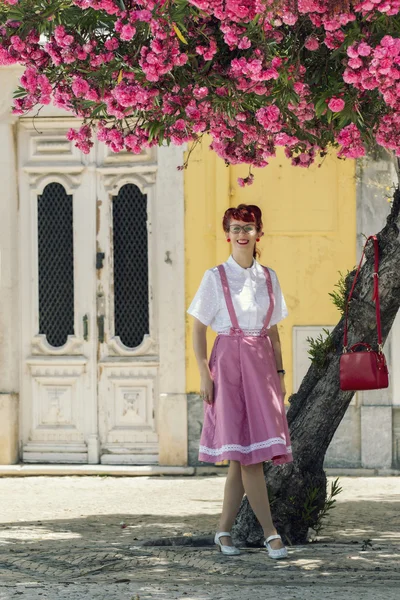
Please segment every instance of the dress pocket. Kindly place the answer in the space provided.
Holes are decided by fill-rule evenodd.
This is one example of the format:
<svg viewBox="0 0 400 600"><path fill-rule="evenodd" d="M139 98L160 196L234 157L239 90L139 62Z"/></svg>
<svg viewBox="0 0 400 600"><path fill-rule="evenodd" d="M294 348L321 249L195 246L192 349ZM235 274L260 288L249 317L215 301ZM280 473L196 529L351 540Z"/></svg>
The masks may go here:
<svg viewBox="0 0 400 600"><path fill-rule="evenodd" d="M215 340L213 348L210 356L209 365L210 370L213 375L214 373L216 360L217 354L217 350L220 340L220 336L217 336L216 340Z"/></svg>

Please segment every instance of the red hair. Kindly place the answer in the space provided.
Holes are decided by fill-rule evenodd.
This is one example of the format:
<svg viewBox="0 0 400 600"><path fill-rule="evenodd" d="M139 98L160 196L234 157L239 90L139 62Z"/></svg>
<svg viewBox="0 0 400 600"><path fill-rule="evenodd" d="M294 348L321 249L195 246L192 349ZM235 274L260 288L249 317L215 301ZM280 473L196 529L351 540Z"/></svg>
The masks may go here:
<svg viewBox="0 0 400 600"><path fill-rule="evenodd" d="M233 219L244 222L255 223L258 233L262 230L263 226L262 217L262 213L259 207L255 205L240 204L237 208L230 208L225 211L222 223L224 231L228 233L231 220ZM253 255L255 259L260 253L255 246Z"/></svg>

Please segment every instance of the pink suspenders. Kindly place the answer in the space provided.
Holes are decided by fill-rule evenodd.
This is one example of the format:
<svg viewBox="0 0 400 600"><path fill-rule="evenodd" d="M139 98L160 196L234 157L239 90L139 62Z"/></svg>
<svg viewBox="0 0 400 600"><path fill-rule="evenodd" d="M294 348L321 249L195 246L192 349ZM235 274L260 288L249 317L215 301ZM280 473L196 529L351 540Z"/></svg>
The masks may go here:
<svg viewBox="0 0 400 600"><path fill-rule="evenodd" d="M263 327L263 331L267 330L270 322L275 305L275 300L270 273L267 267L263 266L264 273L266 278L267 287L269 295L270 303L264 323Z"/></svg>
<svg viewBox="0 0 400 600"><path fill-rule="evenodd" d="M231 330L231 335L243 335L243 332L239 326L236 313L234 309L233 303L226 274L224 266L222 264L217 266L221 279L222 286L226 302L232 325ZM264 274L266 279L266 283L269 295L270 302L266 317L265 318L263 327L261 331L265 333L268 328L268 325L270 321L275 304L275 300L272 285L271 277L268 268L263 266Z"/></svg>

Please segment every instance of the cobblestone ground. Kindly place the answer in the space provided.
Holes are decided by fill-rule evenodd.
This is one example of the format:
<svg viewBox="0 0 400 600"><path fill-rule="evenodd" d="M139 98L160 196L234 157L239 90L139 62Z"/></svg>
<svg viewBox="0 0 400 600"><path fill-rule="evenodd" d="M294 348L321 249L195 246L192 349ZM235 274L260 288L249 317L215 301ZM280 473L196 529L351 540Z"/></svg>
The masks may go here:
<svg viewBox="0 0 400 600"><path fill-rule="evenodd" d="M170 600L174 599L201 600L258 600L277 597L281 600L357 600L391 600L400 600L400 477L369 478L340 477L343 490L318 542L291 548L288 560L272 562L262 550L244 550L240 557L226 558L209 547L151 547L138 545L144 539L180 535L212 535L221 506L224 476L209 477L142 477L138 478L82 477L0 478L0 600L23 598L31 600Z"/></svg>

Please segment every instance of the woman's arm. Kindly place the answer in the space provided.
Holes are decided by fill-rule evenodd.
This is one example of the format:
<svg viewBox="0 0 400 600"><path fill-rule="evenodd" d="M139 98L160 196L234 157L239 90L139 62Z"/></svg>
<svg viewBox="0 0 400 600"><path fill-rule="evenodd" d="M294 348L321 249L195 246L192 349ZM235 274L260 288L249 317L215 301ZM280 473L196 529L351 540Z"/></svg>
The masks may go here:
<svg viewBox="0 0 400 600"><path fill-rule="evenodd" d="M272 345L275 357L277 370L283 369L283 365L281 347L280 339L277 324L268 329L268 334L271 340ZM281 388L284 397L286 394L286 389L284 379L284 374L280 373Z"/></svg>
<svg viewBox="0 0 400 600"><path fill-rule="evenodd" d="M200 374L200 394L205 402L209 404L213 403L213 381L208 364L207 355L207 341L206 336L207 326L196 318L194 318L193 335L193 346Z"/></svg>

